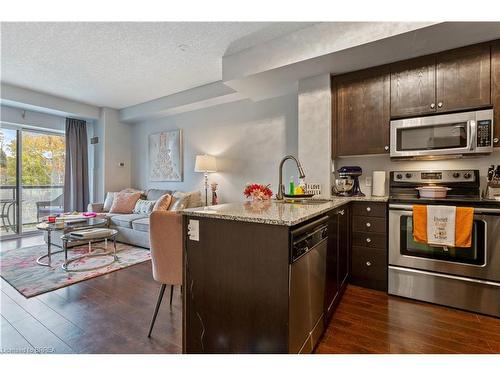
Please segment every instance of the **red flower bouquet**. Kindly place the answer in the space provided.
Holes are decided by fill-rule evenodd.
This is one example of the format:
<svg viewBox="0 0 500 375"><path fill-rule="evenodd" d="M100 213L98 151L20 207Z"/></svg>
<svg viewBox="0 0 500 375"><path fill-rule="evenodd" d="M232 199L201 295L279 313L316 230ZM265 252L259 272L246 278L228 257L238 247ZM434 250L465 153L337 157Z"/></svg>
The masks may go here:
<svg viewBox="0 0 500 375"><path fill-rule="evenodd" d="M247 198L251 198L254 200L268 200L272 198L273 193L269 187L271 186L269 185L255 184L248 184L245 189L243 193Z"/></svg>

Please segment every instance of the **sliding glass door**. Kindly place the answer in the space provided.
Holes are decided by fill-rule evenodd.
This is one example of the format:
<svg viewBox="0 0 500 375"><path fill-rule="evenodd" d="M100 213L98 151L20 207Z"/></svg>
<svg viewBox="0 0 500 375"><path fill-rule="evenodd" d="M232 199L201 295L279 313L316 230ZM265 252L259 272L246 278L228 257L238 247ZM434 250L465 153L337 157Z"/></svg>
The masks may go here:
<svg viewBox="0 0 500 375"><path fill-rule="evenodd" d="M64 135L60 134L21 129L2 128L2 167L1 188L2 196L2 211L1 232L2 236L19 235L36 231L36 224L45 216L63 212L63 197L65 146L65 140Z"/></svg>
<svg viewBox="0 0 500 375"><path fill-rule="evenodd" d="M18 142L18 130L6 128L2 126L0 129L0 212L1 216L0 221L0 234L2 237L6 235L15 235L19 232L18 227L19 209L17 197L19 193L18 184L18 160L17 156Z"/></svg>

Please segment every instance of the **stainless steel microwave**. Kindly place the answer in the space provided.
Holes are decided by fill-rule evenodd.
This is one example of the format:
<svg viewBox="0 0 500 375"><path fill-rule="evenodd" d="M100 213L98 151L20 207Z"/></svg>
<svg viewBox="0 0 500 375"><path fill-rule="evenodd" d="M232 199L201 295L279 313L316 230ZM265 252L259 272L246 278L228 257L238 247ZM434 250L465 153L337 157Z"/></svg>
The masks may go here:
<svg viewBox="0 0 500 375"><path fill-rule="evenodd" d="M422 158L443 157L449 155L485 154L493 152L493 109L475 111L396 120L390 121L390 156L394 158Z"/></svg>

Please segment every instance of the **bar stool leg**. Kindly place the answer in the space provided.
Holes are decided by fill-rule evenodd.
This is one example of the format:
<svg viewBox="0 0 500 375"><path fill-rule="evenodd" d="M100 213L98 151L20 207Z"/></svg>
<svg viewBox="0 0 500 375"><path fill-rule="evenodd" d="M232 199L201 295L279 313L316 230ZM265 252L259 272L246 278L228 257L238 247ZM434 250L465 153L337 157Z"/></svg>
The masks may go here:
<svg viewBox="0 0 500 375"><path fill-rule="evenodd" d="M157 301L152 319L147 337L151 337L151 335L153 328L158 312L165 290L166 286L166 284L162 284L160 289Z"/></svg>

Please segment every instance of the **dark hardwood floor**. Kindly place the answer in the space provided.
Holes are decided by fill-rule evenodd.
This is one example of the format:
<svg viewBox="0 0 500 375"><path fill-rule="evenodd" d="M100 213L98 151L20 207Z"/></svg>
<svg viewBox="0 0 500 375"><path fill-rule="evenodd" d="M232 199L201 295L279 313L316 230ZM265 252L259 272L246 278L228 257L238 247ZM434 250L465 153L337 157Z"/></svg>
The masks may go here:
<svg viewBox="0 0 500 375"><path fill-rule="evenodd" d="M164 298L151 339L146 337L159 286L152 280L150 263L146 262L103 276L92 279L32 298L26 299L2 279L1 284L1 337L0 346L3 353L11 351L34 351L62 353L181 353L181 298L179 288L175 288L172 309L168 304L168 298ZM500 319L480 315L390 296L384 293L349 285L317 349L316 353L500 353ZM18 241L5 241L1 244L12 248L40 243L41 238L31 238Z"/></svg>
<svg viewBox="0 0 500 375"><path fill-rule="evenodd" d="M444 354L460 353L465 354L492 353L500 353L500 319L387 295L386 293L349 285L320 343L316 349L316 353L325 353L381 354L394 353L405 354L409 353Z"/></svg>
<svg viewBox="0 0 500 375"><path fill-rule="evenodd" d="M159 286L152 278L150 261L28 299L24 297L2 279L1 284L1 352L14 351L22 351L38 349L44 352L67 353L181 353L181 303L180 288L174 288L173 307L169 307L169 298L165 297L158 315L151 339L146 338L158 291ZM32 237L25 242L12 241L17 246L29 246L36 243ZM1 246L13 246L11 241L4 241Z"/></svg>

